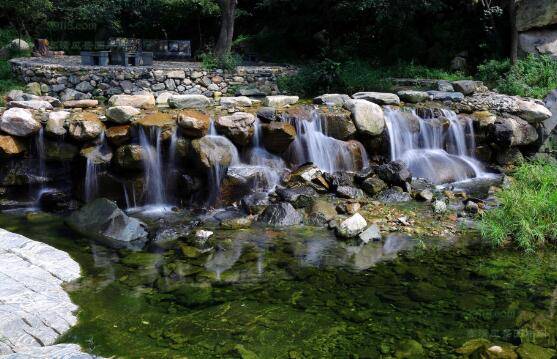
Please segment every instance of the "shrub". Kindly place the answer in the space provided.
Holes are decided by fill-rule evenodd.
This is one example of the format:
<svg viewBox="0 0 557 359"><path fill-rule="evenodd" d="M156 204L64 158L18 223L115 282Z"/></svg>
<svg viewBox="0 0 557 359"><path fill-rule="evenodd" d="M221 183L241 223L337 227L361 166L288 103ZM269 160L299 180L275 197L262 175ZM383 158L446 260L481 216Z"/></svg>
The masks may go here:
<svg viewBox="0 0 557 359"><path fill-rule="evenodd" d="M500 246L508 244L512 244L523 250L530 252L542 246L547 242L556 241L557 235L557 166L544 162L537 161L530 163L526 163L520 166L514 174L514 180L510 186L496 194L501 206L485 213L482 217L480 224L481 235L495 245Z"/></svg>
<svg viewBox="0 0 557 359"><path fill-rule="evenodd" d="M207 70L222 69L230 71L236 70L234 69L242 63L242 57L238 54L231 52L220 58L216 56L211 52L204 52L199 55L199 59L200 59L202 63L202 67Z"/></svg>
<svg viewBox="0 0 557 359"><path fill-rule="evenodd" d="M491 60L478 67L478 77L491 87L495 87L499 92L511 95L517 95L526 97L543 98L550 92L557 88L557 61L551 57L546 55L537 56L532 54L518 61L515 65L511 66L508 60L499 61L495 60Z"/></svg>

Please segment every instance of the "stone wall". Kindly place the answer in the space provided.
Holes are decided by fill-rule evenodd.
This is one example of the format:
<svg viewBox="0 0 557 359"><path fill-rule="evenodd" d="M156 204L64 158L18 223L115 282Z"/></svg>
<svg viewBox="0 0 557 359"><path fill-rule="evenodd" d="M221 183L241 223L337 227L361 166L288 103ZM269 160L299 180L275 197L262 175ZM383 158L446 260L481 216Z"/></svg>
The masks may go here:
<svg viewBox="0 0 557 359"><path fill-rule="evenodd" d="M239 92L243 95L269 95L278 93L277 80L280 76L291 74L296 71L294 67L273 65L257 66L241 66L232 72L217 69L209 71L203 69L199 63L185 62L155 62L152 67L94 66L81 66L79 57L69 56L61 58L21 58L11 60L12 70L25 83L35 83L38 93L59 97L63 100L78 100L102 96L109 97L116 94L132 94L144 91L152 92L156 96L168 97L172 94L202 94L209 97L224 95L233 95Z"/></svg>

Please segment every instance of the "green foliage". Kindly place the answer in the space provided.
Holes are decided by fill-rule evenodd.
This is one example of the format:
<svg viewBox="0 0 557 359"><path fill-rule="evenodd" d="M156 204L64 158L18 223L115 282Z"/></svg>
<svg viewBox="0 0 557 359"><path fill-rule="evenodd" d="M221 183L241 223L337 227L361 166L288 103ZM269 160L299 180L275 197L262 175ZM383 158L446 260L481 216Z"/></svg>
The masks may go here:
<svg viewBox="0 0 557 359"><path fill-rule="evenodd" d="M487 84L492 87L496 87L499 92L527 97L543 98L550 92L557 87L557 61L549 56L545 55L540 56L530 55L527 57L519 60L513 67L508 60L491 60L479 66L478 67L478 77Z"/></svg>
<svg viewBox="0 0 557 359"><path fill-rule="evenodd" d="M11 90L16 89L20 89L24 86L13 77L10 64L6 59L0 59L0 106L4 106L4 94ZM0 33L0 48L1 48L14 39L15 31L11 30L2 30ZM9 58L23 56L29 55L28 54L11 51L7 54Z"/></svg>
<svg viewBox="0 0 557 359"><path fill-rule="evenodd" d="M498 193L497 197L500 202L499 207L484 214L480 223L481 235L495 245L500 246L511 243L521 249L530 252L542 246L548 242L554 242L557 238L557 165L541 162L534 162L521 165L514 175L514 182L507 188Z"/></svg>
<svg viewBox="0 0 557 359"><path fill-rule="evenodd" d="M297 75L279 78L278 84L279 90L304 97L310 97L329 92L346 93L350 94L360 91L389 91L393 88L390 79L394 77L403 78L418 78L445 79L451 81L466 78L462 73L453 73L438 69L434 69L417 65L413 63L396 65L389 67L375 66L363 61L352 61L340 63L327 59L326 60L301 67Z"/></svg>
<svg viewBox="0 0 557 359"><path fill-rule="evenodd" d="M202 67L207 70L220 69L231 71L235 70L237 66L238 66L242 63L242 59L240 55L236 53L232 52L227 54L222 57L218 57L210 51L200 53L199 58L202 63Z"/></svg>

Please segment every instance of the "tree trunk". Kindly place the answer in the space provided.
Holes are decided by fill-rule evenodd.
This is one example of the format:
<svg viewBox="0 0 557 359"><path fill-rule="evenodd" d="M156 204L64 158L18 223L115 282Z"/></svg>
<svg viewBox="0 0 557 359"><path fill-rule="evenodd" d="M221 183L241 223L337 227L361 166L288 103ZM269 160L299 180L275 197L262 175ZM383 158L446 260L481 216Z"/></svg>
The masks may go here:
<svg viewBox="0 0 557 359"><path fill-rule="evenodd" d="M509 3L510 30L511 34L511 40L510 59L512 64L516 64L518 60L518 32L516 22L516 18L517 0L510 0Z"/></svg>
<svg viewBox="0 0 557 359"><path fill-rule="evenodd" d="M222 13L221 20L219 37L215 47L215 55L218 57L222 57L230 52L231 50L234 32L235 12L237 0L219 0L220 5Z"/></svg>

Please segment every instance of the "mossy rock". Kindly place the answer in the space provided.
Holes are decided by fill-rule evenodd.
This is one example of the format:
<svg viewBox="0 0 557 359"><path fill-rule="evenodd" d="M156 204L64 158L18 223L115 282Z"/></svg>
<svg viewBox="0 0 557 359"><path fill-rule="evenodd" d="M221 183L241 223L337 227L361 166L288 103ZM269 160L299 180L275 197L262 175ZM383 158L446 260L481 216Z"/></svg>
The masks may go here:
<svg viewBox="0 0 557 359"><path fill-rule="evenodd" d="M407 339L399 343L395 352L394 357L398 359L414 359L425 358L425 352L423 347L420 343L416 341L411 339Z"/></svg>
<svg viewBox="0 0 557 359"><path fill-rule="evenodd" d="M487 350L491 345L491 343L488 339L473 339L468 341L463 344L460 348L456 349L456 352L460 354L465 358L482 358L487 356Z"/></svg>
<svg viewBox="0 0 557 359"><path fill-rule="evenodd" d="M416 301L421 302L434 302L443 299L445 299L450 296L450 292L439 288L427 282L419 282L414 286L409 289L408 294L410 298Z"/></svg>
<svg viewBox="0 0 557 359"><path fill-rule="evenodd" d="M553 358L556 353L556 351L552 349L546 348L529 343L523 343L517 350L518 355L522 359L549 359Z"/></svg>
<svg viewBox="0 0 557 359"><path fill-rule="evenodd" d="M186 284L179 287L173 292L175 296L178 303L189 307L192 307L204 305L212 303L213 299L213 291L211 285L207 283L202 283L198 284Z"/></svg>
<svg viewBox="0 0 557 359"><path fill-rule="evenodd" d="M150 253L144 252L134 252L124 257L121 261L121 263L127 266L135 268L152 268L157 264L161 257L159 254Z"/></svg>

